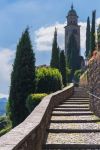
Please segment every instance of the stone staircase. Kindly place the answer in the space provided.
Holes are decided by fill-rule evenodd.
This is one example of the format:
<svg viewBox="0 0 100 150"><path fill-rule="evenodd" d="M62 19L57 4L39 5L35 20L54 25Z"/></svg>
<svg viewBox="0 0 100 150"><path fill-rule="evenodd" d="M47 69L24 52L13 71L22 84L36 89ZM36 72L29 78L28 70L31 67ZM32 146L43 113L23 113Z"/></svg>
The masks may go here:
<svg viewBox="0 0 100 150"><path fill-rule="evenodd" d="M84 90L80 88L76 88L73 96L62 103L58 106L53 109L49 127L47 130L47 136L44 146L43 144L43 149L46 150L64 150L62 149L71 150L71 149L78 150L92 150L90 149L100 150L100 119L97 117L90 111L89 106L89 99L87 94Z"/></svg>

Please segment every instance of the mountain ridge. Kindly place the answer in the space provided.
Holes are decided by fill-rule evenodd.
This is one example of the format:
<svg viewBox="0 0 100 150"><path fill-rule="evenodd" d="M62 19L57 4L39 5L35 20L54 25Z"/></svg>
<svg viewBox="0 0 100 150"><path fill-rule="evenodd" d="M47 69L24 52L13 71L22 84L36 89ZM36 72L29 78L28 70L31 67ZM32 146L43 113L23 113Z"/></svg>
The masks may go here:
<svg viewBox="0 0 100 150"><path fill-rule="evenodd" d="M0 99L0 116L5 115L6 111L7 98L3 97L1 98Z"/></svg>

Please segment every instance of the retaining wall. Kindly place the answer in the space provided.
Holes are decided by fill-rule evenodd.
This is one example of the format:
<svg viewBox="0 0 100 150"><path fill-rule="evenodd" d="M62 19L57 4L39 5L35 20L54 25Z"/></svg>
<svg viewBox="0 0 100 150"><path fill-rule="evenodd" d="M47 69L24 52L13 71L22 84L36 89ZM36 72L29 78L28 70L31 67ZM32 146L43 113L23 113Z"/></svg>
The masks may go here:
<svg viewBox="0 0 100 150"><path fill-rule="evenodd" d="M100 97L100 53L98 52L97 56L94 58L96 59L94 59L89 63L88 78L89 90L90 92L98 97ZM96 98L97 97L90 96L90 108L96 115L100 117L100 99Z"/></svg>

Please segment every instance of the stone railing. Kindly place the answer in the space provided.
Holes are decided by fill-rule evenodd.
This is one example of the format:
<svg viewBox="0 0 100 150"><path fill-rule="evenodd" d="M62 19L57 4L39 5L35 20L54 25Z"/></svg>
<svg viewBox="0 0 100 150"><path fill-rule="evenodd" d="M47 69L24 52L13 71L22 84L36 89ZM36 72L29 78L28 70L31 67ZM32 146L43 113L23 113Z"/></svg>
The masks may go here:
<svg viewBox="0 0 100 150"><path fill-rule="evenodd" d="M45 141L46 132L47 126L48 128L49 123L53 108L59 104L59 103L68 98L72 95L74 91L74 87L72 83L70 86L62 90L45 97L41 102L35 109L26 119L26 120L19 125L13 129L11 131L0 138L0 150L42 150L42 146L44 141Z"/></svg>
<svg viewBox="0 0 100 150"><path fill-rule="evenodd" d="M97 56L91 61L90 61L89 65L88 76L89 90L92 95L90 95L90 107L93 112L100 117L100 98L99 100L100 94L100 53L98 52Z"/></svg>

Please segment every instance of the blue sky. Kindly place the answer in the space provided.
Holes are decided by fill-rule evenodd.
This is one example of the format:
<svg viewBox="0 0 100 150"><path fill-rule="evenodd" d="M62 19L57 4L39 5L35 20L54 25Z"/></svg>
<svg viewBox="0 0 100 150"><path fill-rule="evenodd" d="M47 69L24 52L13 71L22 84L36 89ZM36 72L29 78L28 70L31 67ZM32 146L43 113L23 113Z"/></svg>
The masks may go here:
<svg viewBox="0 0 100 150"><path fill-rule="evenodd" d="M97 24L99 23L100 19L100 0L83 0L85 1L79 0L0 0L0 76L0 94L1 96L9 93L10 79L10 75L15 52L16 48L16 46L21 35L25 28L28 26L30 27L30 32L31 38L36 55L36 59L37 59L36 63L37 65L44 64L49 64L50 60L51 52L51 45L55 26L57 26L58 30L58 39L59 45L63 50L64 46L64 27L66 20L66 16L69 10L72 3L73 3L79 17L79 24L82 26L81 31L81 50L82 55L84 54L85 44L85 32L87 15L91 17L92 10L96 9L97 13Z"/></svg>

